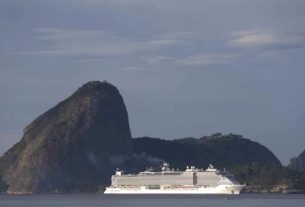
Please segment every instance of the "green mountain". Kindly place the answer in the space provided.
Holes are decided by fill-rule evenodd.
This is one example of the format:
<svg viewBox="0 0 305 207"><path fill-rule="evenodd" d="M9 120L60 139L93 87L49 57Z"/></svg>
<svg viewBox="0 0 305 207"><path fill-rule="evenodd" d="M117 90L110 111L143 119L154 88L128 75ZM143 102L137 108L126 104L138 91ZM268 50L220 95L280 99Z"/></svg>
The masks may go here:
<svg viewBox="0 0 305 207"><path fill-rule="evenodd" d="M209 136L205 136L199 139L191 138L178 139L172 141L161 139L145 137L133 139L134 148L136 153L145 153L168 161L173 167L183 169L188 165L194 165L198 167L205 168L211 163L217 167L231 167L243 165L251 163L255 161L257 162L271 164L277 166L281 166L280 162L270 150L258 143L234 134L224 135L219 133Z"/></svg>

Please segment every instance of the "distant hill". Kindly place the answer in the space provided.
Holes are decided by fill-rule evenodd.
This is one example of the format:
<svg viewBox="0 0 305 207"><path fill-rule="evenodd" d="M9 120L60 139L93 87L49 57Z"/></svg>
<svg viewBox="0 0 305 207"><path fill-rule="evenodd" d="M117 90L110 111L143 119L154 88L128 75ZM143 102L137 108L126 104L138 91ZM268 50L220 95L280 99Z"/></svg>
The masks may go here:
<svg viewBox="0 0 305 207"><path fill-rule="evenodd" d="M250 192L305 192L305 173L297 172L282 166L280 162L270 150L264 146L258 143L234 134L223 135L219 133L209 136L205 136L198 139L194 138L187 138L172 140L172 141L156 138L145 137L133 139L134 148L136 153L144 153L167 160L174 168L184 169L188 165L194 165L200 168L206 168L210 162L218 168L226 168L231 172L240 183L245 183L247 186L246 190Z"/></svg>
<svg viewBox="0 0 305 207"><path fill-rule="evenodd" d="M258 143L234 134L224 135L219 133L209 136L205 136L199 139L191 138L178 139L171 141L162 139L145 137L133 139L134 148L136 153L146 153L165 160L169 162L173 167L183 169L187 165L194 165L199 167L206 168L211 163L218 167L230 167L243 165L251 163L255 161L256 162L269 164L277 166L281 166L280 162L271 151L264 146Z"/></svg>

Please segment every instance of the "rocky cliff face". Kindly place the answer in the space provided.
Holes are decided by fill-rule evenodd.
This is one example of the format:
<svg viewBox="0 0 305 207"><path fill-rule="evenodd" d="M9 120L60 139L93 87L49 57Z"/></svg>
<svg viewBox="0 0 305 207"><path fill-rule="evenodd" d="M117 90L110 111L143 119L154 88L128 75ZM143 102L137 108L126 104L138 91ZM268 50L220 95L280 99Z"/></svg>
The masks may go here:
<svg viewBox="0 0 305 207"><path fill-rule="evenodd" d="M0 162L0 174L3 180L8 186L7 192L12 193L59 192L69 192L96 191L109 181L109 177L115 166L111 164L115 161L117 167L122 161L122 157L131 155L133 150L127 112L122 97L117 89L112 85L106 82L93 81L84 85L68 98L43 114L36 119L24 129L24 134L20 142L16 144L1 157Z"/></svg>

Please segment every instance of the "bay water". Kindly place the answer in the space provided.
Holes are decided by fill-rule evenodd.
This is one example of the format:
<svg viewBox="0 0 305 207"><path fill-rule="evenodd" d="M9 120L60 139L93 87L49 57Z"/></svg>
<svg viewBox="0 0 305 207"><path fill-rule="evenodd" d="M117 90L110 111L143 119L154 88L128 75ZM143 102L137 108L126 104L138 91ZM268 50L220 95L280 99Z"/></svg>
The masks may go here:
<svg viewBox="0 0 305 207"><path fill-rule="evenodd" d="M230 195L114 195L92 194L40 194L36 195L0 195L0 207L221 207L219 206L228 207L305 207L305 195L298 195L268 194L270 195L262 194L252 194Z"/></svg>

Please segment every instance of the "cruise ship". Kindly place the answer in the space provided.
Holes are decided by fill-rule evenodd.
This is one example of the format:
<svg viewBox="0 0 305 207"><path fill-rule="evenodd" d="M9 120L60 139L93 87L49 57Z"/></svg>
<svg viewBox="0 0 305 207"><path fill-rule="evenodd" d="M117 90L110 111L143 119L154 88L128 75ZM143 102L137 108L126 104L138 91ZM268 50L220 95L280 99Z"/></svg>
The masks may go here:
<svg viewBox="0 0 305 207"><path fill-rule="evenodd" d="M206 170L194 168L196 166L187 166L185 171L170 169L168 163L163 163L161 170L157 171L151 169L135 174L126 174L122 171L117 169L117 170L111 179L111 186L106 188L105 194L239 194L240 192L245 186L238 183L231 174L224 170L222 171L215 169L211 164Z"/></svg>

